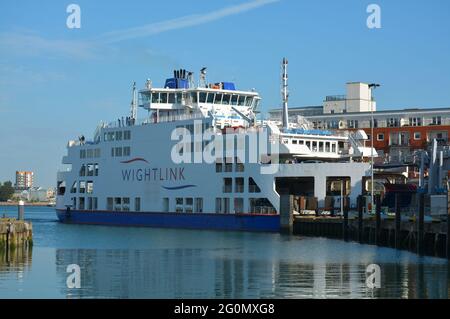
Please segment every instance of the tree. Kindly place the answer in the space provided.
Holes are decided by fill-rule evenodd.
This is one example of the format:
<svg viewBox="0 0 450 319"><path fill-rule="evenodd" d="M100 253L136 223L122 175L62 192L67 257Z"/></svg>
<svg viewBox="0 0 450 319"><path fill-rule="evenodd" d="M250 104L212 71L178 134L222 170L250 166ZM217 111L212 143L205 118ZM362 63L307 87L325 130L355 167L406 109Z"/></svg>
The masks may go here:
<svg viewBox="0 0 450 319"><path fill-rule="evenodd" d="M14 193L14 189L11 181L6 181L8 182L3 183L3 186L0 182L0 201L4 201L10 200Z"/></svg>

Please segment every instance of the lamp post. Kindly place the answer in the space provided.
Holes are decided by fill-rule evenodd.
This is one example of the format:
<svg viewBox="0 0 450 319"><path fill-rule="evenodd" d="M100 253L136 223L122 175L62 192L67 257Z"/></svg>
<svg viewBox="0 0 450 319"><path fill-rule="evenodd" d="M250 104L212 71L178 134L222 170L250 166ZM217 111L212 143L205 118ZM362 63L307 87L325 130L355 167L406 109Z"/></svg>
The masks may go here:
<svg viewBox="0 0 450 319"><path fill-rule="evenodd" d="M374 151L374 124L373 101L373 97L372 93L374 89L380 87L380 84L373 83L368 86L371 91L370 104L371 102L371 211L373 215L374 213Z"/></svg>

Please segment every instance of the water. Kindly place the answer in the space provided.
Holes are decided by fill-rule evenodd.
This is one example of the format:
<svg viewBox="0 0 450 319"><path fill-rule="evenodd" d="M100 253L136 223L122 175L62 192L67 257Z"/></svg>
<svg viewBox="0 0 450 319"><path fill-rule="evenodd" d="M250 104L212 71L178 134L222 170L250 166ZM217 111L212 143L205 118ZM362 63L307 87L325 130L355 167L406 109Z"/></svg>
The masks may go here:
<svg viewBox="0 0 450 319"><path fill-rule="evenodd" d="M34 245L31 251L17 250L7 256L0 252L0 298L237 298L448 298L449 284L447 260L427 257L422 258L408 252L401 252L391 249L317 238L288 237L277 234L264 234L186 230L68 225L58 223L53 209L45 207L26 207L26 218L33 223L34 235ZM375 263L381 267L381 288L373 290L366 286L366 266ZM81 268L81 289L68 289L66 282L67 276L66 269L69 264L78 264ZM16 216L16 207L0 207L0 215Z"/></svg>

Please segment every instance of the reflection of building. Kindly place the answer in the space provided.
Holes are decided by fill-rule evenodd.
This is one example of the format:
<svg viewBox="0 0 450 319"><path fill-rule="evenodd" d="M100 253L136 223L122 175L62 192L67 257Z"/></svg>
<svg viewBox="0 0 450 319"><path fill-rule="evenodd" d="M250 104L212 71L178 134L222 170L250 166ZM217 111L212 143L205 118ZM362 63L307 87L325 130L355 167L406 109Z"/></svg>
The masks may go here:
<svg viewBox="0 0 450 319"><path fill-rule="evenodd" d="M29 171L16 171L16 181L15 186L17 190L25 190L29 189L34 186L33 185L33 172Z"/></svg>
<svg viewBox="0 0 450 319"><path fill-rule="evenodd" d="M289 114L294 120L298 116L304 116L317 128L339 130L353 130L362 129L371 137L371 111L373 106L374 116L374 146L379 153L389 154L392 160L407 156L417 149L426 149L435 138L442 145L447 145L450 132L450 108L421 109L417 108L383 111L377 111L376 104L372 96L368 84L362 83L347 83L347 95L335 96L327 96L321 106L298 107L289 109ZM281 120L281 108L269 111L270 119Z"/></svg>

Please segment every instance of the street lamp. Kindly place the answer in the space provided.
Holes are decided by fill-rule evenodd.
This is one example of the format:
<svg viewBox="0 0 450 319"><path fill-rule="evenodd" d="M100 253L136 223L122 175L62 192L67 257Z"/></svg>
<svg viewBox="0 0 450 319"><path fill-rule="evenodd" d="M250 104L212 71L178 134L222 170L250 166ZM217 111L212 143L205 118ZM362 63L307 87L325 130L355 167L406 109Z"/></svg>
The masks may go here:
<svg viewBox="0 0 450 319"><path fill-rule="evenodd" d="M373 96L372 94L373 90L381 86L381 85L376 83L372 83L368 86L371 91L371 101L370 99L371 107L371 211L373 215L374 213L374 152L373 154L374 146L374 124L373 103Z"/></svg>

